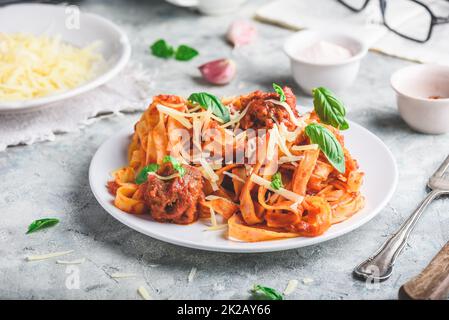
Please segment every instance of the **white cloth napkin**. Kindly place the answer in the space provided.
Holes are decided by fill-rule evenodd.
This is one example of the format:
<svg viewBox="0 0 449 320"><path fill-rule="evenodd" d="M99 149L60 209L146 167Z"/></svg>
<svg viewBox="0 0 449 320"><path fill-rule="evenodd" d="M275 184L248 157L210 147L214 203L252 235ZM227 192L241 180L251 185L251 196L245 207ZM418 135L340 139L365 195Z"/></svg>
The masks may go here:
<svg viewBox="0 0 449 320"><path fill-rule="evenodd" d="M449 65L449 24L438 25L434 27L432 37L427 43L422 44L407 40L391 32L383 25L378 1L371 1L367 8L357 15L335 0L279 0L269 3L257 10L256 16L259 20L277 24L281 26L297 30L304 29L321 29L334 31L339 30L350 33L364 40L374 50L390 55L405 59L426 63L436 63ZM424 20L416 17L423 11L410 9L408 6L402 10L393 11L401 13L394 17L395 24L412 29L423 27L418 24ZM440 0L424 0L434 11L436 15L449 16L449 2ZM399 4L407 4L405 1Z"/></svg>
<svg viewBox="0 0 449 320"><path fill-rule="evenodd" d="M139 64L130 63L124 70L105 85L83 94L70 99L54 103L38 110L24 113L0 114L0 151L4 150L9 146L24 144L31 144L41 141L54 140L56 133L63 133L75 131L98 120L96 116L106 113L113 113L117 114L121 111L131 111L144 110L147 106L152 76L146 72Z"/></svg>

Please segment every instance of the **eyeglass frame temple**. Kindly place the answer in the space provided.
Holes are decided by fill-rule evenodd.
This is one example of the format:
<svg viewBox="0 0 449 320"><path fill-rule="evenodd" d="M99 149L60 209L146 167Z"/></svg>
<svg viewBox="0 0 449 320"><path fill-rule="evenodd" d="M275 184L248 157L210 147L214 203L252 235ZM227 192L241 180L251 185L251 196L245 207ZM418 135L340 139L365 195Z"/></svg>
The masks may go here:
<svg viewBox="0 0 449 320"><path fill-rule="evenodd" d="M426 42L431 38L433 30L433 26L442 22L437 22L440 18L436 16L435 15L427 5L417 0L408 0L422 6L430 15L431 16L431 20L428 33L426 38L423 40L418 39L410 37L397 31L388 25L385 18L385 13L387 2L387 0L379 0L380 7L382 15L383 21L383 23L389 30L398 35L409 40L420 43L424 43ZM449 17L447 19L449 23Z"/></svg>
<svg viewBox="0 0 449 320"><path fill-rule="evenodd" d="M350 10L358 13L362 11L366 8L368 4L371 0L365 0L365 2L361 8L359 9L357 9L351 6L344 2L344 0L337 0L339 3L343 5Z"/></svg>

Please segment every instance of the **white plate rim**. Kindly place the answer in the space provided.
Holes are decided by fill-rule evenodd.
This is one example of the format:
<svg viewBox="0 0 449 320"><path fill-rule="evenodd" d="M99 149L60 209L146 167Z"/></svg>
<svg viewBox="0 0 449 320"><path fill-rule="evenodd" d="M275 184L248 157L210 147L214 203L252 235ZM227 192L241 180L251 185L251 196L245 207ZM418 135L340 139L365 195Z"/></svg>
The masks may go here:
<svg viewBox="0 0 449 320"><path fill-rule="evenodd" d="M125 225L141 233L158 240L180 246L214 252L239 253L252 253L275 252L304 247L313 245L331 240L351 232L367 223L380 213L380 212L388 203L391 199L397 187L399 174L396 161L393 155L389 149L383 142L383 141L370 131L362 126L349 120L350 125L362 130L379 144L385 152L393 166L394 175L393 176L393 181L390 186L384 199L363 218L341 230L330 232L328 231L321 236L308 238L300 237L286 240L301 239L300 243L291 242L282 244L284 240L278 240L258 242L259 246L256 248L235 248L228 246L213 245L213 246L188 240L179 241L163 234L149 231L140 224L133 221L126 221L126 213L122 211L101 197L93 185L94 177L93 169L96 159L105 147L107 143L117 137L121 136L125 132L129 132L133 125L120 130L101 144L92 158L89 168L89 185L94 196L102 208L119 221ZM263 242L268 244L262 247ZM273 245L275 243L280 245Z"/></svg>
<svg viewBox="0 0 449 320"><path fill-rule="evenodd" d="M119 73L127 64L131 56L131 46L128 38L125 32L118 26L111 21L97 14L88 12L81 12L81 15L88 16L106 25L117 33L119 36L121 47L121 55L115 64L106 71L85 83L75 88L56 94L34 99L6 102L0 102L0 113L10 113L28 111L42 107L50 106L51 103L60 101L82 94L98 87L106 83ZM22 4L15 4L7 5L0 9L6 9L10 7L54 7L58 5L40 3L24 3Z"/></svg>

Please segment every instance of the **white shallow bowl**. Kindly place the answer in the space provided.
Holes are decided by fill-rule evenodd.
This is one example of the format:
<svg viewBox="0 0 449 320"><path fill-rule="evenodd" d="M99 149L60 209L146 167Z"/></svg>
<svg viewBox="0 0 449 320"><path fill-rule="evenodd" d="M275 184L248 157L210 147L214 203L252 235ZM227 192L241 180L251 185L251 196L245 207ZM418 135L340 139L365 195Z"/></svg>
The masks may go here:
<svg viewBox="0 0 449 320"><path fill-rule="evenodd" d="M100 45L99 52L103 55L105 62L100 71L93 79L73 89L40 98L20 101L0 101L0 112L15 112L33 109L81 94L106 83L121 71L130 58L131 48L127 36L120 28L110 21L95 14L80 12L80 29L71 29L66 27L66 22L73 13L69 7L61 5L39 4L18 4L0 7L0 32L9 33L15 33L19 32L30 33L38 35L43 34L51 36L60 36L63 41L78 47L83 47L98 41Z"/></svg>
<svg viewBox="0 0 449 320"><path fill-rule="evenodd" d="M360 60L366 55L368 48L364 42L355 37L343 33L307 30L296 33L287 39L284 45L284 50L290 59L293 78L305 93L311 94L312 89L322 86L330 89L335 92L339 92L351 86L357 76L360 64ZM315 63L303 59L298 53L320 41L326 41L346 48L350 50L352 54L350 58L334 63Z"/></svg>
<svg viewBox="0 0 449 320"><path fill-rule="evenodd" d="M165 0L168 2L175 5L183 7L196 8L202 13L206 15L222 15L231 13L237 11L241 5L243 5L247 0Z"/></svg>
<svg viewBox="0 0 449 320"><path fill-rule="evenodd" d="M449 132L449 67L440 65L432 65L414 65L403 68L395 72L391 78L391 84L396 94L397 105L400 114L404 121L413 129L420 132L430 134L441 134ZM439 99L431 98L432 97L440 97Z"/></svg>
<svg viewBox="0 0 449 320"><path fill-rule="evenodd" d="M111 180L110 172L127 165L127 150L133 130L133 124L111 137L98 149L91 162L89 170L89 178L91 190L102 207L115 218L124 224L142 233L154 238L177 245L211 251L243 253L249 253L277 251L307 246L323 242L345 234L365 224L380 212L391 198L397 185L398 173L395 161L391 153L379 138L356 123L350 122L350 129L344 132L346 145L365 173L364 183L361 191L366 199L366 207L346 221L333 226L323 235L311 238L300 237L298 238L250 243L234 241L226 239L226 231L205 231L206 225L200 221L186 226L154 222L148 215L132 215L120 210L113 205L114 196L110 195L106 187L107 181ZM300 109L300 111L308 111L311 109Z"/></svg>

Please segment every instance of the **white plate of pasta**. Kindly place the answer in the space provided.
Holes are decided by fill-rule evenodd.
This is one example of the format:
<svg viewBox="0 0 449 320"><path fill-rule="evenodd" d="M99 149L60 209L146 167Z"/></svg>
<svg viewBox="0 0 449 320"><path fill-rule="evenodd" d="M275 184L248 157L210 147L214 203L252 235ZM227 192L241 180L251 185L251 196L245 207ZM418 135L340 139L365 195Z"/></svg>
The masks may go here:
<svg viewBox="0 0 449 320"><path fill-rule="evenodd" d="M275 92L256 92L231 98L221 99L201 91L186 98L170 95L154 96L153 101L137 123L124 129L108 139L98 150L92 160L89 171L90 186L100 205L117 220L142 233L157 239L178 245L205 250L225 252L266 252L290 249L316 244L345 234L361 226L378 214L391 198L397 185L398 174L394 158L382 141L363 127L346 119L344 105L327 89L319 88L314 91L314 109L297 107L296 98L290 88L274 85Z"/></svg>

